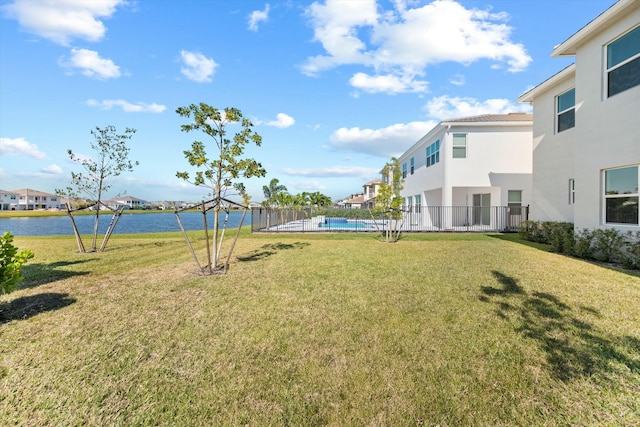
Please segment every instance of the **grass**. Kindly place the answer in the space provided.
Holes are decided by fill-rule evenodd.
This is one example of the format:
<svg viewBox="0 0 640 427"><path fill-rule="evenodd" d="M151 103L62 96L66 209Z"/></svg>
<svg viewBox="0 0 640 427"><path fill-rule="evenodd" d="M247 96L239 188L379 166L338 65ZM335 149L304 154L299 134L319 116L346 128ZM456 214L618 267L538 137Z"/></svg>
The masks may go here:
<svg viewBox="0 0 640 427"><path fill-rule="evenodd" d="M153 235L114 235L105 254L76 254L73 237L16 237L15 244L35 251L37 257L24 267L25 279L21 290L0 299L0 425L341 425L493 425L640 425L640 278L635 275L555 254L523 244L512 236L467 234L409 235L396 244L384 244L369 234L277 235L242 235L227 276L201 277L179 233ZM194 242L202 254L202 241Z"/></svg>

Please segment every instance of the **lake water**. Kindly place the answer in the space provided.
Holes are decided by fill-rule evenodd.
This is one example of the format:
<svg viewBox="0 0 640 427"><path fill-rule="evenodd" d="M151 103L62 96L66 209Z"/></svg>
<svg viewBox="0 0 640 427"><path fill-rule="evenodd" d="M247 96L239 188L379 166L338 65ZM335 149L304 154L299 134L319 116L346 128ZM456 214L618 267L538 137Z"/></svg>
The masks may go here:
<svg viewBox="0 0 640 427"><path fill-rule="evenodd" d="M3 235L7 230L15 236L38 236L61 235L73 235L73 228L69 216L30 217L0 218L0 231ZM122 214L112 234L128 234L162 232L181 231L173 211L172 213ZM203 230L203 216L201 212L181 212L180 218L185 230ZM78 229L81 234L93 234L94 216L84 215L74 217ZM103 234L107 229L112 217L111 213L101 213L99 224L99 233ZM231 212L229 217L228 228L237 228L242 216L242 212ZM213 224L213 212L208 212L207 221L210 229ZM243 225L251 225L251 213L247 213ZM220 214L220 220L224 220L224 214Z"/></svg>

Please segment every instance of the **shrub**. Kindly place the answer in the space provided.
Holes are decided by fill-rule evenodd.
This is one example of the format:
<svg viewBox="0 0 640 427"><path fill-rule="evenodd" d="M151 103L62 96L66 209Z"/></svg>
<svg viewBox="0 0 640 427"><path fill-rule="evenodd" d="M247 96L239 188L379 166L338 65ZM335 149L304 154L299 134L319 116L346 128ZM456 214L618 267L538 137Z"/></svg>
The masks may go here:
<svg viewBox="0 0 640 427"><path fill-rule="evenodd" d="M578 257L587 259L592 258L594 249L592 244L594 237L594 231L584 228L579 230L574 233L574 243L573 254Z"/></svg>
<svg viewBox="0 0 640 427"><path fill-rule="evenodd" d="M518 232L521 238L529 241L541 243L548 243L544 229L544 224L537 221L528 220L522 222L519 228Z"/></svg>
<svg viewBox="0 0 640 427"><path fill-rule="evenodd" d="M625 242L624 241L624 235L616 229L598 229L594 231L594 243L595 255L598 260L606 262L615 261L621 260L622 248Z"/></svg>
<svg viewBox="0 0 640 427"><path fill-rule="evenodd" d="M25 250L18 252L18 250L13 244L13 235L9 232L5 232L0 239L0 294L10 293L17 288L17 283L24 279L21 273L21 266L34 256L33 252L29 250Z"/></svg>
<svg viewBox="0 0 640 427"><path fill-rule="evenodd" d="M573 250L572 246L573 239L571 239L567 236L573 236L574 228L572 223L560 222L545 222L543 225L543 232L547 241L555 252L561 252L572 253Z"/></svg>
<svg viewBox="0 0 640 427"><path fill-rule="evenodd" d="M629 230L626 235L626 244L624 249L621 253L621 258L620 260L626 267L636 269L640 269L640 232L635 232L635 234Z"/></svg>

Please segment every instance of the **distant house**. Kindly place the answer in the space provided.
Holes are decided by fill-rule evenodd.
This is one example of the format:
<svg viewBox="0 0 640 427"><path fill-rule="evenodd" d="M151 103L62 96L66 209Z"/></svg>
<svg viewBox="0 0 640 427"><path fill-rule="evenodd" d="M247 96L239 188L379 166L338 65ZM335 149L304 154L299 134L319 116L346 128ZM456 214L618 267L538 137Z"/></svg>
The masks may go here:
<svg viewBox="0 0 640 427"><path fill-rule="evenodd" d="M532 115L520 113L506 114L490 114L442 121L398 158L404 183L401 195L404 199L405 210L411 212L423 212L414 228L437 226L441 229L450 229L457 226L478 225L490 226L494 220L490 207L501 206L514 207L513 214L521 215L520 206L528 205L531 200L532 155L531 151L532 129ZM476 209L450 209L454 207L472 207Z"/></svg>
<svg viewBox="0 0 640 427"><path fill-rule="evenodd" d="M60 199L57 195L31 189L20 189L10 192L18 195L18 203L16 209L19 210L28 210L51 209L59 209L63 207L61 204Z"/></svg>
<svg viewBox="0 0 640 427"><path fill-rule="evenodd" d="M363 193L363 199L362 208L368 208L373 209L375 206L375 199L377 195L379 188L383 181L380 180L373 180L368 182L363 185L364 192Z"/></svg>
<svg viewBox="0 0 640 427"><path fill-rule="evenodd" d="M142 199L137 198L130 196L122 196L120 197L114 198L103 202L105 205L114 210L123 207L126 209L145 209L149 206L148 202Z"/></svg>
<svg viewBox="0 0 640 427"><path fill-rule="evenodd" d="M347 197L336 201L335 204L337 207L345 209L359 209L363 208L364 200L364 193L358 192L359 193L354 193Z"/></svg>
<svg viewBox="0 0 640 427"><path fill-rule="evenodd" d="M0 210L17 210L18 206L19 194L15 192L10 191L0 190Z"/></svg>
<svg viewBox="0 0 640 427"><path fill-rule="evenodd" d="M576 228L615 228L623 231L640 229L639 202L640 156L640 0L621 0L552 50L552 57L575 56L575 63L561 71L519 97L518 101L533 104L533 197L530 215L535 220L573 222Z"/></svg>

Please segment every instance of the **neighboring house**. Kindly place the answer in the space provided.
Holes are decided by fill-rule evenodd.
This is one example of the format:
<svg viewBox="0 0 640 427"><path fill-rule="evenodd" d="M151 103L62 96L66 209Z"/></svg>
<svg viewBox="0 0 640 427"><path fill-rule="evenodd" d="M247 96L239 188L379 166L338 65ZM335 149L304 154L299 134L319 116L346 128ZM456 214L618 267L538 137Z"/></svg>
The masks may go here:
<svg viewBox="0 0 640 427"><path fill-rule="evenodd" d="M61 204L60 199L57 195L30 189L19 189L12 192L18 195L18 203L16 209L21 210L55 209L59 209L63 207Z"/></svg>
<svg viewBox="0 0 640 427"><path fill-rule="evenodd" d="M574 223L576 229L609 227L621 230L639 230L640 128L640 0L621 0L552 50L552 57L573 56L576 62L522 95L517 100L533 104L533 196L530 219L544 221L564 221Z"/></svg>
<svg viewBox="0 0 640 427"><path fill-rule="evenodd" d="M364 199L364 193L355 193L343 199L339 200L335 203L338 207L345 209L360 209L363 207Z"/></svg>
<svg viewBox="0 0 640 427"><path fill-rule="evenodd" d="M501 228L497 221L509 221L505 214L498 218L491 206L515 207L511 212L521 221L522 207L531 202L531 182L532 160L531 146L532 134L532 115L523 113L507 114L492 114L448 120L441 122L398 158L404 183L401 195L405 200L405 211L422 214L411 219L413 229L437 227L441 229L454 229L461 226L478 225ZM479 209L464 209L473 206Z"/></svg>
<svg viewBox="0 0 640 427"><path fill-rule="evenodd" d="M18 206L19 194L15 192L0 190L0 210L17 210Z"/></svg>
<svg viewBox="0 0 640 427"><path fill-rule="evenodd" d="M149 203L147 201L130 196L122 196L105 201L104 200L104 205L108 206L109 208L114 210L119 208L123 206L127 209L145 209Z"/></svg>
<svg viewBox="0 0 640 427"><path fill-rule="evenodd" d="M373 209L375 206L375 199L379 188L382 183L382 180L374 180L368 182L363 185L364 192L363 193L363 203L362 208L368 208Z"/></svg>

